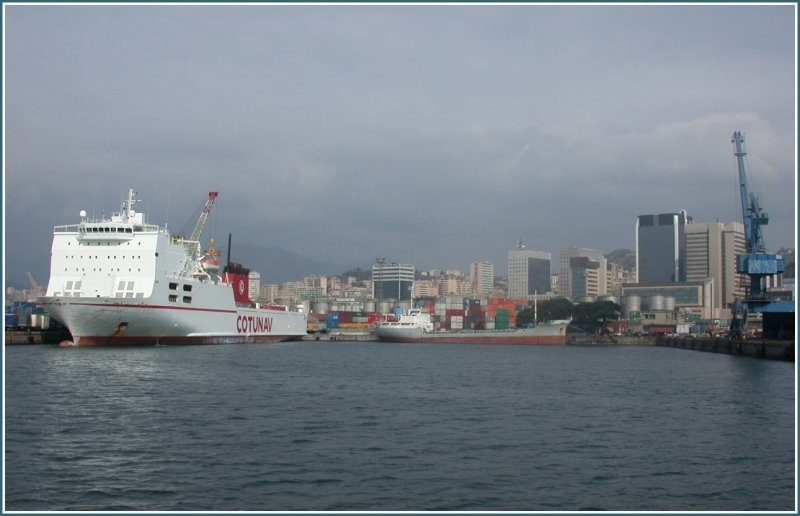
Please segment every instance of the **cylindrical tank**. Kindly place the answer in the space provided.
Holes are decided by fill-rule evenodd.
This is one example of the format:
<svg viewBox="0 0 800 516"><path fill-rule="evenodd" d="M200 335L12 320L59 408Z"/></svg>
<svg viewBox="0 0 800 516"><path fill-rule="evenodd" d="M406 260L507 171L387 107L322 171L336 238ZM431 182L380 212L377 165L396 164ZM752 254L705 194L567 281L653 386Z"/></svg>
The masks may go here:
<svg viewBox="0 0 800 516"><path fill-rule="evenodd" d="M664 309L668 311L673 311L675 310L676 300L674 296L665 296L664 301Z"/></svg>
<svg viewBox="0 0 800 516"><path fill-rule="evenodd" d="M653 311L661 311L665 310L665 301L663 295L651 295L653 296L648 296L647 300L647 304L648 310Z"/></svg>
<svg viewBox="0 0 800 516"><path fill-rule="evenodd" d="M627 316L632 312L641 312L642 308L642 300L640 296L636 295L630 295L625 297L624 302L624 315Z"/></svg>
<svg viewBox="0 0 800 516"><path fill-rule="evenodd" d="M363 304L363 311L366 312L375 312L376 310L376 305L375 301L365 301Z"/></svg>
<svg viewBox="0 0 800 516"><path fill-rule="evenodd" d="M331 303L329 309L332 312L337 312L341 311L340 305L337 303Z"/></svg>
<svg viewBox="0 0 800 516"><path fill-rule="evenodd" d="M387 314L385 313L391 313L391 303L388 301L380 301L376 303L376 312Z"/></svg>
<svg viewBox="0 0 800 516"><path fill-rule="evenodd" d="M321 301L319 301L314 303L312 309L314 313L318 314L323 315L327 314L329 310L329 306L327 302Z"/></svg>
<svg viewBox="0 0 800 516"><path fill-rule="evenodd" d="M599 296L596 301L602 301L611 302L617 304L619 304L619 300L616 296L606 295L604 296Z"/></svg>

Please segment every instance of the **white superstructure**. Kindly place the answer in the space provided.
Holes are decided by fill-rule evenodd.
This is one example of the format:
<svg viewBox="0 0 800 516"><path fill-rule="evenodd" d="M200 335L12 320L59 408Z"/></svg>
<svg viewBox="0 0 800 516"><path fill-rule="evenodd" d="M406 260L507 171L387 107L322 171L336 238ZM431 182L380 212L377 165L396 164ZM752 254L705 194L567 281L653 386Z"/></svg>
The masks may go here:
<svg viewBox="0 0 800 516"><path fill-rule="evenodd" d="M220 278L217 274L218 268L207 266L198 239L216 195L211 192L195 231L188 239L170 235L166 227L146 224L144 214L135 211L136 194L131 188L120 212L107 219L90 221L82 211L80 223L55 227L52 247L51 274L46 296L38 300L50 314L69 329L76 345L121 344L158 344L245 342L271 342L302 337L306 332L306 314L270 307L265 308L251 303L246 293L237 295L234 290L246 279L247 270L239 267L235 270L227 268Z"/></svg>

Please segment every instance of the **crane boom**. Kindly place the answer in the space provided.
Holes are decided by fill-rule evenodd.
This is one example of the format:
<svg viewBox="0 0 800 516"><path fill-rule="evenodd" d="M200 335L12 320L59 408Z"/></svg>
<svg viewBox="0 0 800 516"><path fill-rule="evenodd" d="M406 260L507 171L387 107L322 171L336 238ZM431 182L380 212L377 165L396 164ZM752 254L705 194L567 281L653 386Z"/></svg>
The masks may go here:
<svg viewBox="0 0 800 516"><path fill-rule="evenodd" d="M199 241L206 223L209 214L216 198L218 196L218 192L209 192L208 197L196 225L194 230L191 235L190 240L193 241Z"/></svg>
<svg viewBox="0 0 800 516"><path fill-rule="evenodd" d="M746 254L737 256L737 272L747 275L750 279L748 303L764 301L767 297L764 279L768 276L784 273L785 263L779 256L767 253L762 228L768 224L769 218L762 208L757 196L750 188L743 133L737 131L733 133L734 153L737 159L743 220L745 228Z"/></svg>
<svg viewBox="0 0 800 516"><path fill-rule="evenodd" d="M737 159L741 195L742 211L744 220L747 249L748 253L766 253L766 248L763 237L762 227L768 224L769 218L760 205L758 198L749 188L749 178L744 141L744 135L737 130L733 135L732 141L735 145L734 153Z"/></svg>
<svg viewBox="0 0 800 516"><path fill-rule="evenodd" d="M200 246L199 240L201 236L215 200L219 192L209 192L207 199L204 205L195 227L189 239L184 240L187 250L187 259L184 263L181 269L181 274L186 273L192 264L199 258Z"/></svg>

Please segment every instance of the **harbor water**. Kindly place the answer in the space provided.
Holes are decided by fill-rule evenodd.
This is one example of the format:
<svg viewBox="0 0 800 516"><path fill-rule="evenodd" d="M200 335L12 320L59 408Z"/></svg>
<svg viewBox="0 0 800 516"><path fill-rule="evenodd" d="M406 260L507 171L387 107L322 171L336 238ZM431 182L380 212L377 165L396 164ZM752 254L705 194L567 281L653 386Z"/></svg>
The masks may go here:
<svg viewBox="0 0 800 516"><path fill-rule="evenodd" d="M795 511L795 364L659 347L461 346L359 342L293 342L270 345L227 345L202 347L60 348L53 346L5 347L5 511L571 511Z"/></svg>

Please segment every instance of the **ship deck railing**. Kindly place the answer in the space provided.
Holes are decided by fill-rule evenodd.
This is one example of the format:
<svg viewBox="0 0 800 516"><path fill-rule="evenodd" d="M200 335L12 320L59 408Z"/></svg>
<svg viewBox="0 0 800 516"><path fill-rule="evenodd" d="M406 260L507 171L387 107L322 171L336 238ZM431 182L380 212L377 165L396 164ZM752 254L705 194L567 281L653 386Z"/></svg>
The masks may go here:
<svg viewBox="0 0 800 516"><path fill-rule="evenodd" d="M90 223L92 227L113 228L132 228L134 232L138 232L145 231L149 232L154 231L158 231L162 228L158 225L142 224L132 225L116 222L94 222ZM87 224L80 223L78 224L60 225L54 227L54 233L77 233L81 232L81 227L85 228Z"/></svg>

